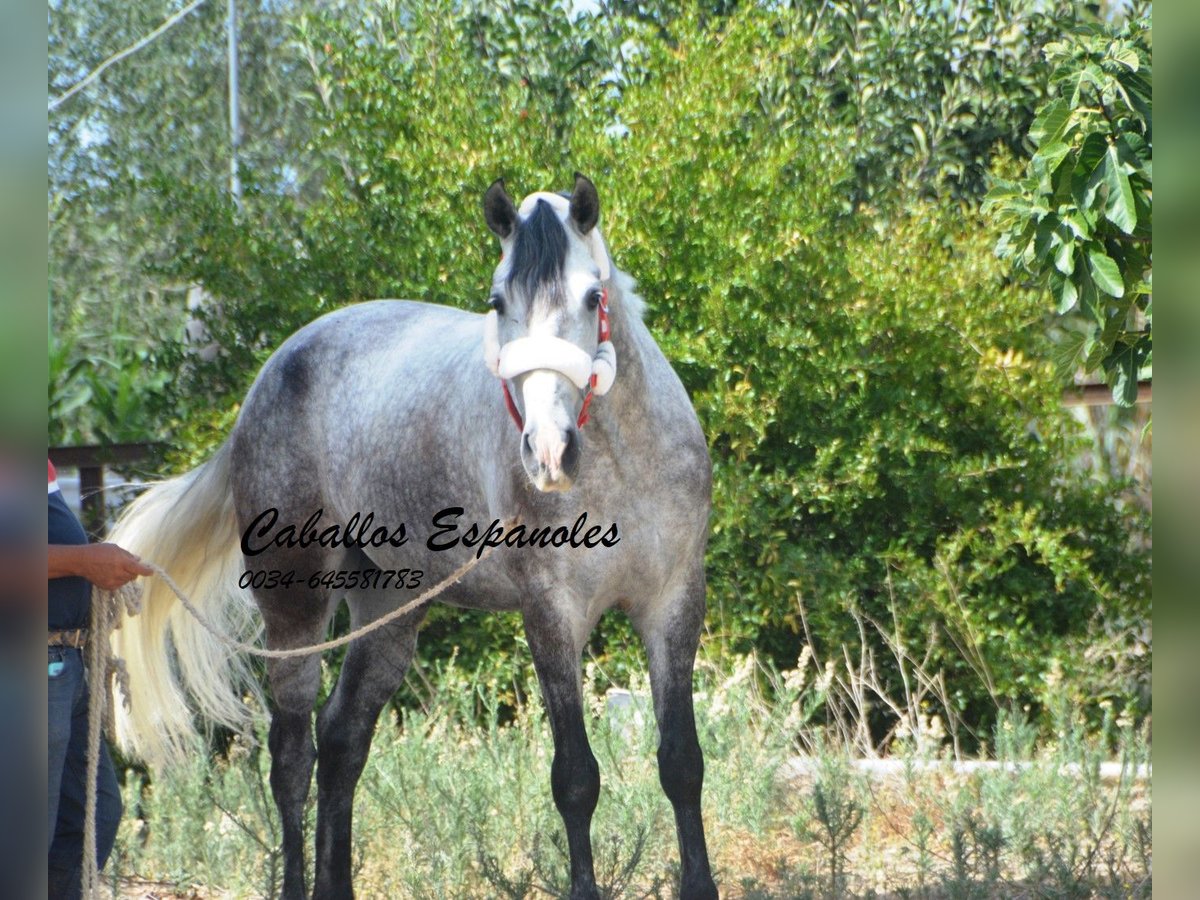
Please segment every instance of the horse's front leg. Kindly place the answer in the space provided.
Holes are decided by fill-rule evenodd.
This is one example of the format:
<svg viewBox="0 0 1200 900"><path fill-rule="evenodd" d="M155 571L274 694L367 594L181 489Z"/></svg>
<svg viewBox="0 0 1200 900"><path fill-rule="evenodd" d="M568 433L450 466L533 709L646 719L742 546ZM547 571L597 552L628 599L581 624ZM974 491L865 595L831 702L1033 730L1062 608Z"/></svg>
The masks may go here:
<svg viewBox="0 0 1200 900"><path fill-rule="evenodd" d="M653 606L636 610L632 620L646 646L654 707L659 731L658 759L660 782L674 809L681 860L680 900L708 900L719 896L711 874L701 813L701 795L704 771L703 758L696 731L693 708L693 667L705 612L705 582L703 570L699 568L681 588L665 592Z"/></svg>
<svg viewBox="0 0 1200 900"><path fill-rule="evenodd" d="M553 797L566 829L571 867L571 900L599 900L594 874L590 827L600 788L599 768L588 742L584 726L580 679L581 646L569 625L568 617L548 603L543 606L535 603L525 612L524 621L526 633L550 721L554 743L551 777Z"/></svg>

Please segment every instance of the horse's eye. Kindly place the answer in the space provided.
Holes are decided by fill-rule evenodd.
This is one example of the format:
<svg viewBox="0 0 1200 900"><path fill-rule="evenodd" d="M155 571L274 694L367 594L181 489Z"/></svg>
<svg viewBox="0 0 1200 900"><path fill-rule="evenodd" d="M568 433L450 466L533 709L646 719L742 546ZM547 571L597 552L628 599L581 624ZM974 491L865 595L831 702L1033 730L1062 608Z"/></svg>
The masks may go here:
<svg viewBox="0 0 1200 900"><path fill-rule="evenodd" d="M497 294L493 294L488 301L489 306L493 309L496 310L499 315L503 315L505 307L503 297Z"/></svg>
<svg viewBox="0 0 1200 900"><path fill-rule="evenodd" d="M586 300L587 307L589 311L595 311L600 304L603 295L599 289L593 289L588 294Z"/></svg>

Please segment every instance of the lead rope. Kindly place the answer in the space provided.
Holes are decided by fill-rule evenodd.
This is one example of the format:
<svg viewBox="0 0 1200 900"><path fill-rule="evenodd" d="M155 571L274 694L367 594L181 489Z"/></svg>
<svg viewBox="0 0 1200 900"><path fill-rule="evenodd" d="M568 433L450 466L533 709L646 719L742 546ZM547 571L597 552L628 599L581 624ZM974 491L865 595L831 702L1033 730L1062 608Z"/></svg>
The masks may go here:
<svg viewBox="0 0 1200 900"><path fill-rule="evenodd" d="M131 616L141 611L141 590L132 582L112 591L94 587L92 596L91 627L87 649L89 696L88 743L82 884L82 896L91 900L98 897L100 877L97 865L96 830L96 798L102 723L111 733L114 720L113 679L120 683L127 708L130 701L128 678L123 661L111 653L110 634L120 626L123 612ZM392 622L427 602L464 577L496 549L494 544L465 563L444 579L409 602L341 637L312 645L284 650L265 648L241 642L220 631L206 618L166 572L153 561L143 561L172 591L184 607L208 633L230 648L259 657L280 659L305 656L343 646ZM506 531L519 524L519 516L505 522Z"/></svg>
<svg viewBox="0 0 1200 900"><path fill-rule="evenodd" d="M112 591L94 588L92 593L91 624L86 658L89 690L85 819L84 826L84 856L81 875L82 897L96 898L100 882L97 860L96 833L96 796L100 750L101 727L106 724L111 732L114 719L112 682L114 678L120 682L128 703L128 680L123 661L111 654L109 635L120 623L121 614L135 615L141 610L141 591L132 583Z"/></svg>

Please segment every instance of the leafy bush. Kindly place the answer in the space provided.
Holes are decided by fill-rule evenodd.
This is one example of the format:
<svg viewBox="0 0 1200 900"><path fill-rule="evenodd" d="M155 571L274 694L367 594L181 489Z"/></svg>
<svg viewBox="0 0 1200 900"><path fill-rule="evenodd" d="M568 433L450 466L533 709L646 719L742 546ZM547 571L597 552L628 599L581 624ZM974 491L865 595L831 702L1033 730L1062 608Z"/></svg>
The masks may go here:
<svg viewBox="0 0 1200 900"><path fill-rule="evenodd" d="M144 441L158 434L163 411L169 401L168 374L162 357L173 357L173 347L145 347L132 337L118 333L108 335L106 340L115 350L114 358L85 351L82 340L51 338L49 348L49 445L102 444Z"/></svg>
<svg viewBox="0 0 1200 900"><path fill-rule="evenodd" d="M835 0L823 3L795 3L796 27L806 50L794 61L788 78L793 92L818 99L827 118L846 127L839 144L850 166L842 194L852 205L889 205L908 195L974 200L982 194L996 153L1020 153L1036 106L1045 98L1049 67L1042 50L1086 13L1069 0L1045 2L945 3L934 0L893 0L887 3Z"/></svg>
<svg viewBox="0 0 1200 900"><path fill-rule="evenodd" d="M915 655L946 669L968 720L985 726L998 705L1036 703L1051 659L1077 660L1091 620L1144 617L1149 596L1145 560L1127 547L1128 533L1145 527L1113 507L1110 488L1075 478L1068 462L1077 446L1053 376L1044 318L1036 296L1011 285L989 249L994 237L971 209L917 201L884 222L842 218L840 130L803 105L762 116L760 86L793 66L804 35L779 34L780 22L756 13L684 39L652 56L653 83L626 92L620 112L631 133L622 141L591 142L577 129L576 155L604 151L597 172L640 173L623 184L606 221L611 242L650 300L652 327L690 391L714 449L715 507L709 556L711 623L722 647L761 649L781 665L796 657L803 636L825 657L859 641L850 609L887 621L890 593L898 600L900 628Z"/></svg>

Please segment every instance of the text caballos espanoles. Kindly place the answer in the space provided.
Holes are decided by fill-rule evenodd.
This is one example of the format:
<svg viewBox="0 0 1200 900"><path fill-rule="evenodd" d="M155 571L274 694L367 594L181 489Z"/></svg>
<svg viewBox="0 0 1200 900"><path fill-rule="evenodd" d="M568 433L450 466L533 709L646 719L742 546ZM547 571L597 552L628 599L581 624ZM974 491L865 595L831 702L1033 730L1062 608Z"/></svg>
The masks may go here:
<svg viewBox="0 0 1200 900"><path fill-rule="evenodd" d="M562 547L582 548L611 547L620 541L618 524L587 526L587 512L582 512L572 526L552 525L532 527L518 524L506 527L496 518L486 527L472 521L465 529L458 520L466 511L461 507L447 507L433 516L431 522L433 529L424 544L431 551L444 551L458 546L475 547L477 558L489 547L531 548ZM405 523L393 527L375 523L374 513L353 513L344 524L323 525L324 508L315 510L301 526L290 523L279 524L278 508L269 508L255 517L241 536L241 550L246 557L253 557L273 548L305 548L311 546L367 549L386 546L400 547L410 540Z"/></svg>

